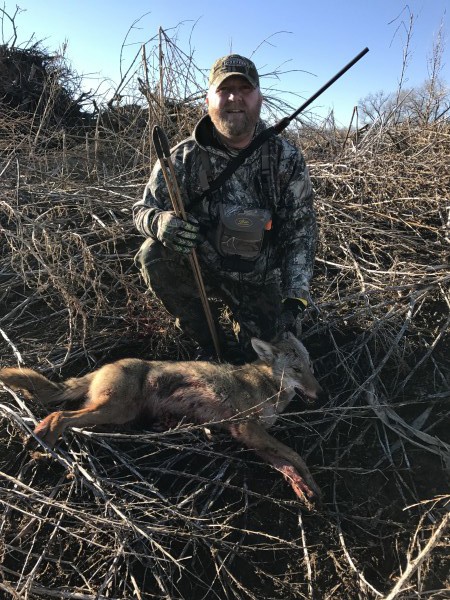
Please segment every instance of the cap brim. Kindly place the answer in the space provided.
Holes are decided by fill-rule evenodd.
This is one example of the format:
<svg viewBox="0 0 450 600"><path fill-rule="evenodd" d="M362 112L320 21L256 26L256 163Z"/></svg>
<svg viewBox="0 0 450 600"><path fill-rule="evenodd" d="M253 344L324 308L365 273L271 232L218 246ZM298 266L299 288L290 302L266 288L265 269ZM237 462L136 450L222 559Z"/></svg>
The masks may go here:
<svg viewBox="0 0 450 600"><path fill-rule="evenodd" d="M258 87L258 83L246 74L245 74L241 72L227 72L217 76L211 84L211 85L215 85L217 87L224 81L228 78L234 76L239 76L245 78L254 88Z"/></svg>

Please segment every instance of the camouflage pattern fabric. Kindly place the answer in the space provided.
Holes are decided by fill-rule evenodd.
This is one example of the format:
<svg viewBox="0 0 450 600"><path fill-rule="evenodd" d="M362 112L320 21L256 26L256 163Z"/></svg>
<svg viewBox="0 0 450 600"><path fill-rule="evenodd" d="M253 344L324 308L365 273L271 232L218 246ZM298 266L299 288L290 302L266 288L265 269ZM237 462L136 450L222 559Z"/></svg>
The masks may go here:
<svg viewBox="0 0 450 600"><path fill-rule="evenodd" d="M246 311L252 312L253 308L244 308L243 293L248 304L255 303L254 312L259 313L261 305L260 298L264 290L276 286L279 300L290 297L308 298L310 280L312 275L316 242L316 226L312 188L307 167L300 151L283 138L277 136L269 139L270 170L270 210L273 216L270 239L250 273L224 271L222 259L208 239L198 246L197 251L204 278L210 282L210 290L220 296L224 294L234 299L233 306L239 305L241 322ZM209 152L213 179L224 169L233 154L216 139L211 119L207 114L198 123L191 138L185 140L172 149L171 155L186 211L196 218L204 231L211 231L217 223L220 201L224 207L265 208L267 204L261 179L261 147L247 159L212 197L207 197L199 202L194 201L203 191L200 181L202 166L200 146ZM133 205L133 215L136 228L146 237L157 240L152 227L154 218L162 211L172 210L172 205L158 160L154 167L142 200ZM147 263L138 258L142 271L147 281L157 263ZM176 295L181 303L178 279L169 277L168 287L176 285ZM277 315L281 310L280 306L273 312L266 313L265 319L278 322ZM169 262L183 265L183 257L173 255ZM150 282L151 289L162 299L163 291ZM179 319L187 333L189 317ZM262 328L270 331L280 326L274 322ZM255 136L266 126L261 120L257 125ZM178 312L166 306L173 315L178 316ZM202 316L202 328L205 329L205 318ZM254 321L249 315L248 323ZM266 334L263 339L271 339Z"/></svg>
<svg viewBox="0 0 450 600"><path fill-rule="evenodd" d="M233 361L237 349L246 361L253 360L255 355L250 342L251 337L257 337L267 341L272 340L282 328L282 306L279 279L267 279L263 285L247 285L245 280L236 281L226 273L217 278L216 274L206 270L201 263L203 279L208 296L213 300L210 304L225 360ZM203 348L208 349L214 354L212 342L198 290L187 257L174 252L149 237L141 247L136 257L136 263L140 270L148 287L155 293L169 313L176 318L180 328ZM224 303L232 311L232 331L234 338L230 338L230 327L226 332L220 323L220 315Z"/></svg>

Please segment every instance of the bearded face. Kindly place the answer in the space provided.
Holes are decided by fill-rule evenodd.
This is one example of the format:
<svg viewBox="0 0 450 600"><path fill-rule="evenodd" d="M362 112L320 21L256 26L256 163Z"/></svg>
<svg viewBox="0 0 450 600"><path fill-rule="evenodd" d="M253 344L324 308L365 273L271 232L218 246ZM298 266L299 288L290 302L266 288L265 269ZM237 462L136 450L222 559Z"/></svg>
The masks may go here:
<svg viewBox="0 0 450 600"><path fill-rule="evenodd" d="M254 88L244 77L236 76L230 76L217 87L212 86L207 95L208 111L211 119L217 130L226 140L237 143L253 136L254 130L260 116L262 101L262 96L259 88Z"/></svg>

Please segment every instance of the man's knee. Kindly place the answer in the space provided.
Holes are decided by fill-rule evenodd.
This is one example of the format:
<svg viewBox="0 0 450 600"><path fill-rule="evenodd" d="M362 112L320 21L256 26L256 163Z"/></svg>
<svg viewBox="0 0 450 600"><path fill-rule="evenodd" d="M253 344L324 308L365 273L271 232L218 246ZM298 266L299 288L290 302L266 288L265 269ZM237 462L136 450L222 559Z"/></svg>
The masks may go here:
<svg viewBox="0 0 450 600"><path fill-rule="evenodd" d="M185 258L179 254L169 250L161 243L148 237L141 246L134 259L135 263L139 269L144 280L149 288L159 295L158 290L167 286L173 286L174 281L181 277L185 276L187 266Z"/></svg>
<svg viewBox="0 0 450 600"><path fill-rule="evenodd" d="M141 271L144 269L148 270L148 267L155 262L159 260L164 260L168 258L166 248L158 241L151 238L147 238L139 249L135 257L134 262Z"/></svg>

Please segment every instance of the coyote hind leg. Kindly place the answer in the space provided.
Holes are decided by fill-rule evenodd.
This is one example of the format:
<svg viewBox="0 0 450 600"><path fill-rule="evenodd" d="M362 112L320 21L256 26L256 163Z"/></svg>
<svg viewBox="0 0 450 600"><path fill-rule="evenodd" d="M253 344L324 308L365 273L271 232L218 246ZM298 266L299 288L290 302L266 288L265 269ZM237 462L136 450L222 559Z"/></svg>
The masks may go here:
<svg viewBox="0 0 450 600"><path fill-rule="evenodd" d="M262 426L255 422L248 421L237 424L230 425L230 432L233 437L254 451L267 462L273 465L275 469L281 472L299 498L308 505L313 501L319 500L321 496L320 490L313 478L304 460L294 450L277 440L266 431Z"/></svg>
<svg viewBox="0 0 450 600"><path fill-rule="evenodd" d="M114 410L114 407L106 403L101 405L89 404L83 409L72 411L61 411L53 412L41 421L35 428L34 433L48 445L52 448L58 439L68 427L88 427L96 425L116 424L120 425L133 420L137 415L138 410L134 411L132 407L127 406L127 410Z"/></svg>

